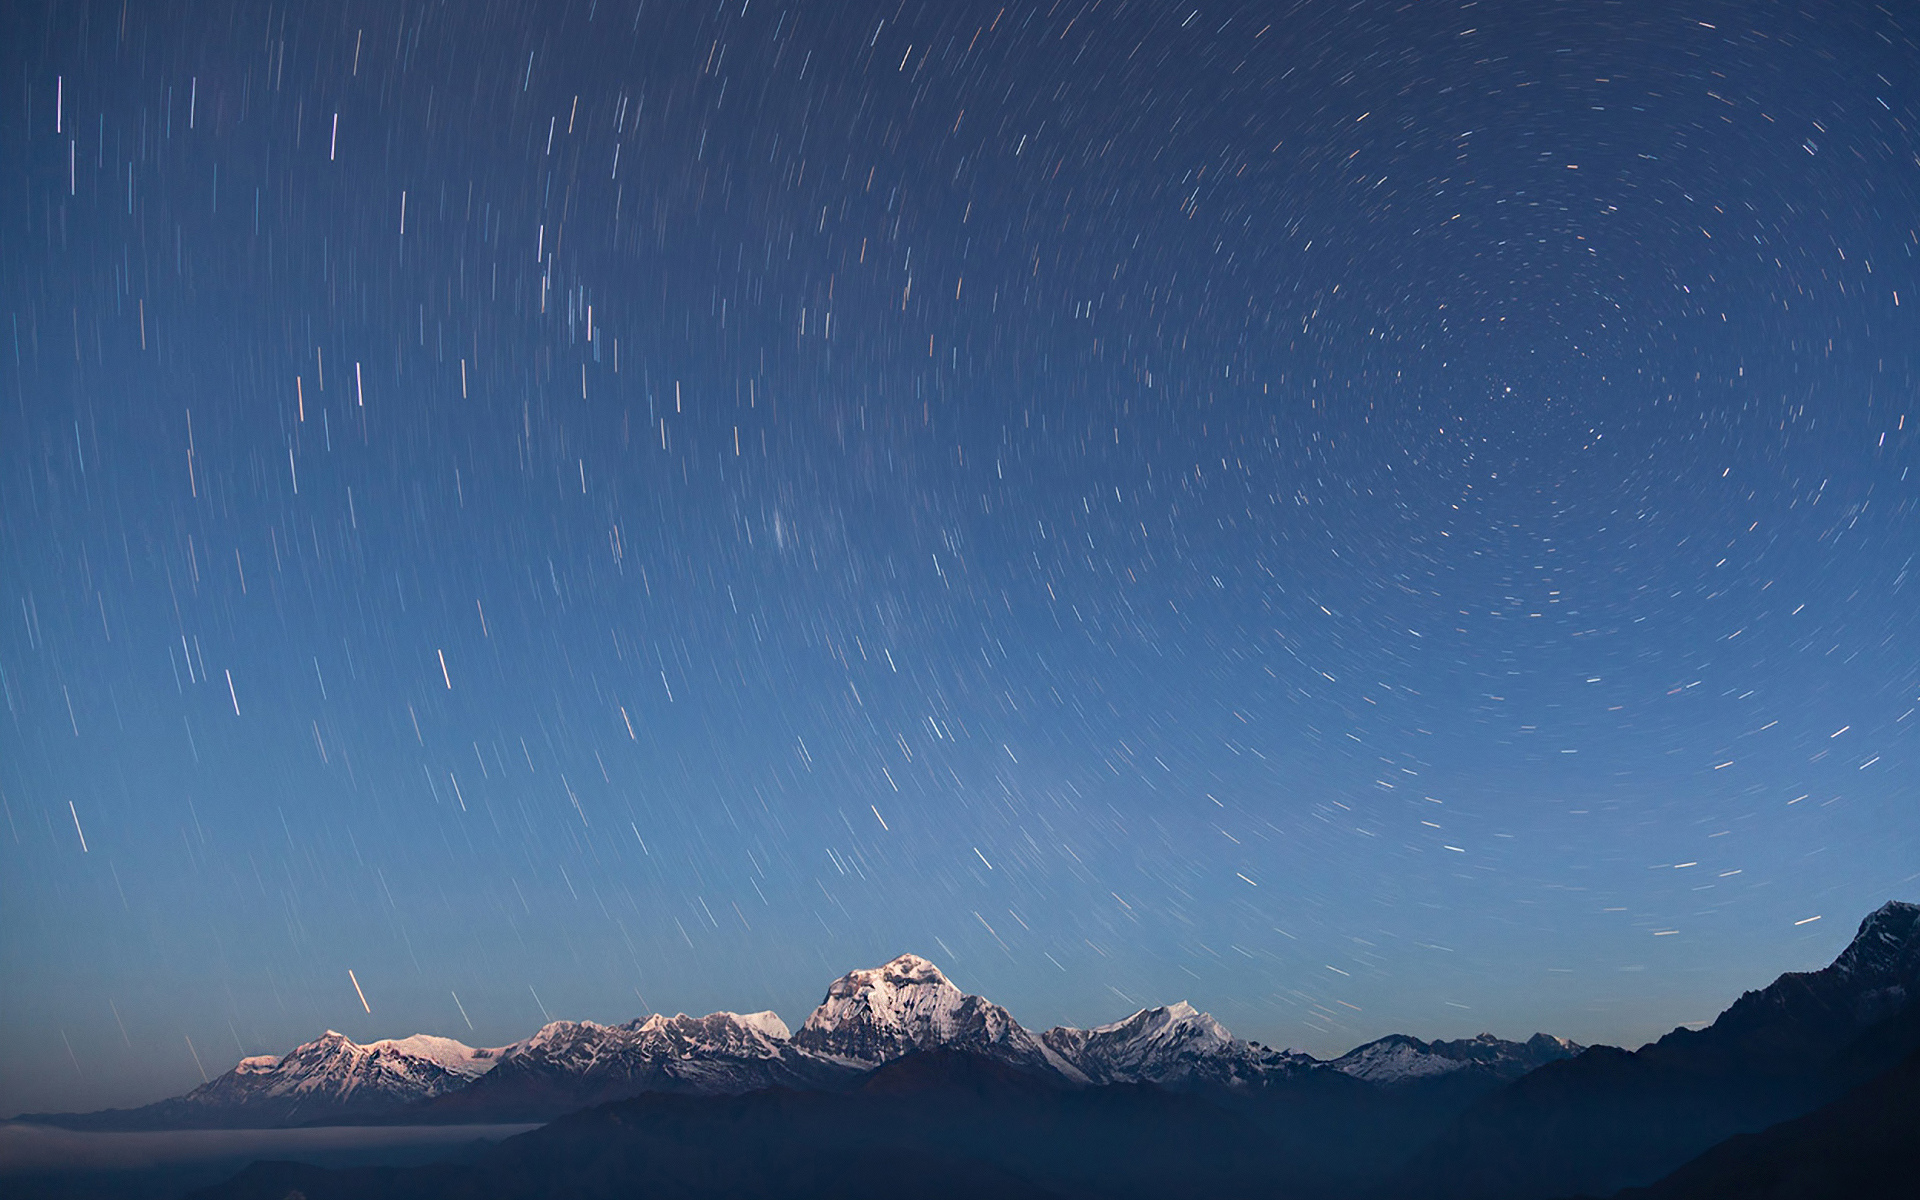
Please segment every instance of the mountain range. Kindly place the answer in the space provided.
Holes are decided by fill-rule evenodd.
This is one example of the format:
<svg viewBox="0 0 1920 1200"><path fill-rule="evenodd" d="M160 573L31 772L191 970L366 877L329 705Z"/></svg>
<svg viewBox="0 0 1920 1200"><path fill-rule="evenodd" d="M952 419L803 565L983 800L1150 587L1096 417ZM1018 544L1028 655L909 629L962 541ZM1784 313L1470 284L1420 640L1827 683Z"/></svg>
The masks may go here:
<svg viewBox="0 0 1920 1200"><path fill-rule="evenodd" d="M82 1114L30 1114L17 1119L81 1129L241 1128L332 1123L542 1121L582 1107L654 1092L732 1096L770 1087L831 1091L905 1055L939 1049L969 1053L1073 1086L1146 1083L1173 1090L1257 1091L1314 1073L1334 1073L1389 1090L1448 1078L1472 1091L1517 1077L1541 1063L1578 1054L1581 1046L1545 1035L1513 1043L1484 1034L1464 1041L1430 1043L1393 1034L1330 1062L1244 1040L1186 1002L1140 1010L1123 1021L1090 1029L1058 1027L1036 1034L1021 1026L1004 1007L957 988L931 961L908 953L876 968L854 970L835 981L802 1027L793 1033L775 1013L651 1016L619 1025L557 1020L508 1047L478 1049L427 1034L360 1045L333 1031L280 1057L256 1056L190 1093L139 1108Z"/></svg>
<svg viewBox="0 0 1920 1200"><path fill-rule="evenodd" d="M836 983L804 1042L843 1062L885 1061L829 1091L772 1087L735 1095L652 1093L576 1111L455 1164L334 1171L288 1163L258 1163L197 1199L203 1200L519 1200L538 1196L817 1199L905 1189L921 1200L989 1195L1026 1200L1287 1196L1291 1200L1545 1200L1619 1193L1615 1200L1907 1200L1920 1171L1920 905L1889 904L1867 917L1849 948L1824 970L1789 974L1739 999L1706 1030L1676 1032L1635 1052L1600 1046L1576 1054L1550 1037L1502 1045L1485 1038L1435 1044L1386 1037L1332 1063L1299 1062L1235 1039L1190 1007L1148 1010L1100 1031L1051 1030L1035 1039L968 997L947 994L929 963L904 959ZM1433 1111L1421 1084L1464 1071L1519 1073L1455 1108L1436 1130L1414 1137L1408 1111ZM1153 1074L1180 1086L1132 1081Z"/></svg>
<svg viewBox="0 0 1920 1200"><path fill-rule="evenodd" d="M1101 1028L1026 1031L1000 1006L960 991L929 961L910 955L841 977L796 1033L772 1013L655 1017L616 1026L554 1021L523 1042L485 1051L426 1036L360 1046L332 1033L281 1058L253 1058L191 1094L142 1109L50 1118L74 1128L141 1128L360 1120L380 1123L538 1121L543 1127L438 1166L341 1170L263 1162L204 1194L207 1200L517 1198L537 1195L778 1198L849 1196L876 1186L910 1187L917 1196L1081 1197L1286 1195L1297 1200L1551 1200L1617 1194L1621 1200L1854 1200L1914 1196L1920 1157L1920 905L1891 902L1868 916L1847 948L1825 969L1791 973L1742 996L1705 1029L1679 1029L1637 1050L1581 1046L1543 1035L1512 1043L1487 1036L1434 1043L1392 1034L1329 1061L1240 1039L1186 1003L1150 1008Z"/></svg>

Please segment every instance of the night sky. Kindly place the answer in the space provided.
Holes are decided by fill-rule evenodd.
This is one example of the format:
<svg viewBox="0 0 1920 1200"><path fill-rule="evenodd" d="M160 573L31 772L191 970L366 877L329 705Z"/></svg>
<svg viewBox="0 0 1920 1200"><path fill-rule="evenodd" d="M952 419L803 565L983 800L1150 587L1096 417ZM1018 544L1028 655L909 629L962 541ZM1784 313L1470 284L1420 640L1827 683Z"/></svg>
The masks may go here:
<svg viewBox="0 0 1920 1200"><path fill-rule="evenodd" d="M1920 881L1920 11L1902 3L1257 3L466 2L9 4L0 20L0 800L0 1111L142 1103L335 1027L360 1040L426 1031L497 1046L554 1019L773 1008L796 1026L836 975L913 950L1039 1029L1188 998L1243 1036L1329 1055L1389 1031L1637 1043L1840 949L1863 913Z"/></svg>

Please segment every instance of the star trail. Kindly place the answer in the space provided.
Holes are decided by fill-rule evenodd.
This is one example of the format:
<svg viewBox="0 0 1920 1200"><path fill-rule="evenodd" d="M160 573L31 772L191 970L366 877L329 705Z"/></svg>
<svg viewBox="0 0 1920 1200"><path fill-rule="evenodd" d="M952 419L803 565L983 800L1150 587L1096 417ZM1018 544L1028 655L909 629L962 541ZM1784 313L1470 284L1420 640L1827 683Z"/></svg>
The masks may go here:
<svg viewBox="0 0 1920 1200"><path fill-rule="evenodd" d="M1329 1055L1386 1032L1639 1042L1841 947L1859 914L1915 891L1919 720L1920 16L1897 5L1051 2L100 3L11 5L1 34L0 791L0 1103L8 1112L143 1102L334 1027L362 1039L427 1032L498 1046L553 1018L775 1008L796 1024L834 976L912 950L1038 1029L1189 998L1243 1036Z"/></svg>

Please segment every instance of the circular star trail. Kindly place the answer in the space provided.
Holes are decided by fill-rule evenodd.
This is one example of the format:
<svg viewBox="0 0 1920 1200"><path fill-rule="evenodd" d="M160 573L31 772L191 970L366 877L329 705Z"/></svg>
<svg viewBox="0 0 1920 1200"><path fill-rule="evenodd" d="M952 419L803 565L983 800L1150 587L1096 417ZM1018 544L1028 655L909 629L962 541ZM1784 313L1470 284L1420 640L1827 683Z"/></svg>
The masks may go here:
<svg viewBox="0 0 1920 1200"><path fill-rule="evenodd" d="M0 628L2 1108L12 1111L141 1102L334 1027L362 1039L423 1031L501 1045L553 1018L775 1008L795 1024L832 977L912 950L1035 1026L1100 1023L1186 996L1243 1036L1329 1055L1387 1031L1636 1042L1838 949L1857 914L1914 890L1920 298L1920 33L1897 7L1833 5L930 3L500 3L469 5L15 5L4 19Z"/></svg>

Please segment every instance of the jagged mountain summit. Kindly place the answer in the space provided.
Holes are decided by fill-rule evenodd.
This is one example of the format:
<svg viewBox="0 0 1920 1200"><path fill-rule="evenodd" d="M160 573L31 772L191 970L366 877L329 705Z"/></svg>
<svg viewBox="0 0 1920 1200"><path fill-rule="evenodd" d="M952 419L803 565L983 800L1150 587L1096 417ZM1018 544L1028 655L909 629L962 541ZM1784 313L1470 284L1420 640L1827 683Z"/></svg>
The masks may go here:
<svg viewBox="0 0 1920 1200"><path fill-rule="evenodd" d="M1537 1032L1525 1042L1506 1041L1486 1032L1472 1038L1429 1042L1396 1033L1365 1044L1331 1061L1333 1068L1382 1087L1400 1087L1434 1079L1469 1077L1494 1082L1512 1081L1544 1064L1577 1055L1585 1048L1570 1040Z"/></svg>
<svg viewBox="0 0 1920 1200"><path fill-rule="evenodd" d="M1089 1081L1079 1068L1027 1031L1003 1008L979 996L960 992L931 961L906 953L877 968L855 970L836 980L793 1040L796 1046L822 1056L859 1064L878 1065L916 1051L938 1048L962 1050L1031 1070L1058 1075L1078 1084Z"/></svg>

